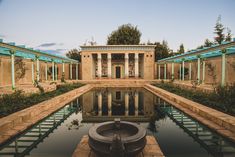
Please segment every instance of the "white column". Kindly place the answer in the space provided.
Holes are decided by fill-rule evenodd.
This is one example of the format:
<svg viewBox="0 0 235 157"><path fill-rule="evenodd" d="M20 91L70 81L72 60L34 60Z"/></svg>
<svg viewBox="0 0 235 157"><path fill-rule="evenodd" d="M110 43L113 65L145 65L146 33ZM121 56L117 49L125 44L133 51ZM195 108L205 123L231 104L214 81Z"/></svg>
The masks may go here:
<svg viewBox="0 0 235 157"><path fill-rule="evenodd" d="M70 78L72 81L72 63L70 63Z"/></svg>
<svg viewBox="0 0 235 157"><path fill-rule="evenodd" d="M112 71L111 68L112 70L111 63L112 65L111 60L112 60L111 57L111 53L109 53L107 54L108 66L108 78L111 78L112 74Z"/></svg>
<svg viewBox="0 0 235 157"><path fill-rule="evenodd" d="M226 55L225 57L226 50L221 52L223 53L222 54L221 67L222 72L221 77L221 86L224 87L225 85L225 79L226 65Z"/></svg>
<svg viewBox="0 0 235 157"><path fill-rule="evenodd" d="M182 66L180 62L179 74L179 78L180 76L179 80L182 80Z"/></svg>
<svg viewBox="0 0 235 157"><path fill-rule="evenodd" d="M197 64L198 64L197 69L197 78L199 84L200 82L200 57L198 57Z"/></svg>
<svg viewBox="0 0 235 157"><path fill-rule="evenodd" d="M203 65L202 69L203 67L202 72L202 83L204 83L205 79L205 61L203 61Z"/></svg>
<svg viewBox="0 0 235 157"><path fill-rule="evenodd" d="M167 78L166 71L166 62L164 65L164 80L168 79Z"/></svg>
<svg viewBox="0 0 235 157"><path fill-rule="evenodd" d="M46 82L48 79L47 70L48 72L47 62L45 62L45 78Z"/></svg>
<svg viewBox="0 0 235 157"><path fill-rule="evenodd" d="M63 61L62 66L62 73L66 72L65 71L65 66Z"/></svg>
<svg viewBox="0 0 235 157"><path fill-rule="evenodd" d="M97 61L98 70L97 68L98 72L97 70L98 74L97 72L98 78L101 78L102 74L102 66L101 61L102 57L100 53L98 53L97 55L97 59L98 63Z"/></svg>
<svg viewBox="0 0 235 157"><path fill-rule="evenodd" d="M189 80L193 79L192 78L192 71L191 73L192 69L192 63L190 61L189 66Z"/></svg>
<svg viewBox="0 0 235 157"><path fill-rule="evenodd" d="M129 95L127 91L125 94L125 115L127 116L129 112Z"/></svg>
<svg viewBox="0 0 235 157"><path fill-rule="evenodd" d="M37 80L39 83L40 77L40 70L39 61L39 57L37 55L36 60L36 74Z"/></svg>
<svg viewBox="0 0 235 157"><path fill-rule="evenodd" d="M125 53L125 78L128 78L129 76L129 54L127 53Z"/></svg>
<svg viewBox="0 0 235 157"><path fill-rule="evenodd" d="M182 61L182 79L184 82L184 61Z"/></svg>
<svg viewBox="0 0 235 157"><path fill-rule="evenodd" d="M78 63L76 63L76 80L78 80Z"/></svg>
<svg viewBox="0 0 235 157"><path fill-rule="evenodd" d="M172 81L174 78L174 63L173 61L171 67L172 65Z"/></svg>
<svg viewBox="0 0 235 157"><path fill-rule="evenodd" d="M161 64L159 64L158 67L158 78L160 81L161 77L161 71L160 73L161 68Z"/></svg>
<svg viewBox="0 0 235 157"><path fill-rule="evenodd" d="M138 116L139 104L139 94L136 90L134 99L135 109L135 116Z"/></svg>
<svg viewBox="0 0 235 157"><path fill-rule="evenodd" d="M31 68L32 76L32 82L34 85L34 60L32 60L32 70Z"/></svg>
<svg viewBox="0 0 235 157"><path fill-rule="evenodd" d="M138 78L139 76L139 54L137 53L135 53L135 78Z"/></svg>
<svg viewBox="0 0 235 157"><path fill-rule="evenodd" d="M13 51L11 53L11 75L12 85L12 89L15 89L15 64L14 66L15 62L15 55Z"/></svg>
<svg viewBox="0 0 235 157"><path fill-rule="evenodd" d="M52 63L52 81L55 81L55 66L54 68L55 64L53 60Z"/></svg>
<svg viewBox="0 0 235 157"><path fill-rule="evenodd" d="M112 95L110 91L108 93L108 115L111 116L112 114Z"/></svg>
<svg viewBox="0 0 235 157"><path fill-rule="evenodd" d="M102 114L102 95L100 91L98 94L98 115L101 116Z"/></svg>

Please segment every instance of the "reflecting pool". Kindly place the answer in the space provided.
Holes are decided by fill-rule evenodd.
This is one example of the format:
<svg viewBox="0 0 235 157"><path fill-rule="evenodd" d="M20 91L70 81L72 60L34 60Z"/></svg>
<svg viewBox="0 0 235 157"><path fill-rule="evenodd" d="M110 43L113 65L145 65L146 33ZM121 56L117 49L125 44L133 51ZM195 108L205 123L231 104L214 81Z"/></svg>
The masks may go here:
<svg viewBox="0 0 235 157"><path fill-rule="evenodd" d="M66 157L71 156L76 147L83 135L87 135L90 127L96 123L111 120L117 117L122 118L120 119L138 123L147 129L148 134L155 136L164 154L168 157L199 157L215 156L222 157L229 157L235 156L235 144L215 133L200 123L146 90L139 88L96 88L84 94L80 97L71 102L56 112L52 114L18 136L13 138L0 147L0 156L18 156L41 157Z"/></svg>

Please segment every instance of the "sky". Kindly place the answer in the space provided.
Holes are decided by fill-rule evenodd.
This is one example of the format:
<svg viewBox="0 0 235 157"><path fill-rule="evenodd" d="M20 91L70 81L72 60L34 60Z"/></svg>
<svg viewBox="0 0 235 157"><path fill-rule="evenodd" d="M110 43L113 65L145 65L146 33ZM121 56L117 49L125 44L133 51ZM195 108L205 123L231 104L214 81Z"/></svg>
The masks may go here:
<svg viewBox="0 0 235 157"><path fill-rule="evenodd" d="M98 45L106 45L107 36L113 31L117 29L120 25L129 23L138 27L142 34L140 42L145 43L149 41L154 42L159 42L166 40L170 48L174 51L178 50L180 44L183 43L186 50L193 49L202 44L207 37L212 41L214 36L213 31L218 16L222 15L222 22L225 27L229 27L232 31L232 34L235 34L235 0L0 0L0 37L6 42L14 42L18 45L23 45L55 53L63 54L67 51L74 48L78 48L86 42L94 39Z"/></svg>

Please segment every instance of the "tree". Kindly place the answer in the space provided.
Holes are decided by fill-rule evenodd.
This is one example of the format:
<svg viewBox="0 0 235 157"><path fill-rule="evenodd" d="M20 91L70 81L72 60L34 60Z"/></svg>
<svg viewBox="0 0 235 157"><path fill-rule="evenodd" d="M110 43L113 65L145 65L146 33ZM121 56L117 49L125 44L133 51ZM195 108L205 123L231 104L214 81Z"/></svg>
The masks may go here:
<svg viewBox="0 0 235 157"><path fill-rule="evenodd" d="M215 30L214 28L214 33L216 34L215 41L219 44L223 43L221 42L224 41L225 36L223 32L224 31L224 27L222 23L221 22L221 17L220 14L217 20L215 28L214 26Z"/></svg>
<svg viewBox="0 0 235 157"><path fill-rule="evenodd" d="M225 41L229 41L229 43L232 39L231 29L227 28L227 34L225 38Z"/></svg>
<svg viewBox="0 0 235 157"><path fill-rule="evenodd" d="M66 54L67 57L75 60L81 61L81 58L80 51L76 49L71 49L73 50L69 50Z"/></svg>
<svg viewBox="0 0 235 157"><path fill-rule="evenodd" d="M178 51L179 54L181 54L185 52L184 47L183 43L182 45L181 43L180 48Z"/></svg>
<svg viewBox="0 0 235 157"><path fill-rule="evenodd" d="M214 43L212 42L208 39L206 39L204 43L204 47L209 47Z"/></svg>
<svg viewBox="0 0 235 157"><path fill-rule="evenodd" d="M155 61L165 58L172 56L172 54L168 52L170 52L170 49L169 49L167 41L163 40L162 43L162 45L160 42L156 42L154 43L148 42L148 45L156 45L155 50Z"/></svg>
<svg viewBox="0 0 235 157"><path fill-rule="evenodd" d="M107 45L138 45L140 42L141 33L137 28L137 26L133 26L130 24L126 24L119 26L117 30L113 31L108 37L107 41Z"/></svg>

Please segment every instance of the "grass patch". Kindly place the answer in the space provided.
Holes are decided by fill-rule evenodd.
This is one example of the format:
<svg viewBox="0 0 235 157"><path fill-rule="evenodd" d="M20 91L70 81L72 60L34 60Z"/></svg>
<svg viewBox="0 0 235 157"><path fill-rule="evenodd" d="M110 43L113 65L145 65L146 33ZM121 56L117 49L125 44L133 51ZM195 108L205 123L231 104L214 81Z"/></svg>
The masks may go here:
<svg viewBox="0 0 235 157"><path fill-rule="evenodd" d="M56 90L54 91L43 93L45 92L38 93L34 93L30 95L27 96L23 94L23 92L19 90L11 94L4 94L0 99L0 117L3 117L15 112L21 110L39 103L43 101L48 100L54 97L70 91L77 88L82 86L83 84L78 83L74 83L72 84L68 84L58 85L56 86Z"/></svg>
<svg viewBox="0 0 235 157"><path fill-rule="evenodd" d="M226 87L217 86L212 93L208 93L201 91L190 89L181 88L181 87L172 83L159 83L157 84L153 84L156 86L163 89L175 94L182 96L186 98L204 105L218 110L231 115L235 116L235 84L224 86Z"/></svg>

